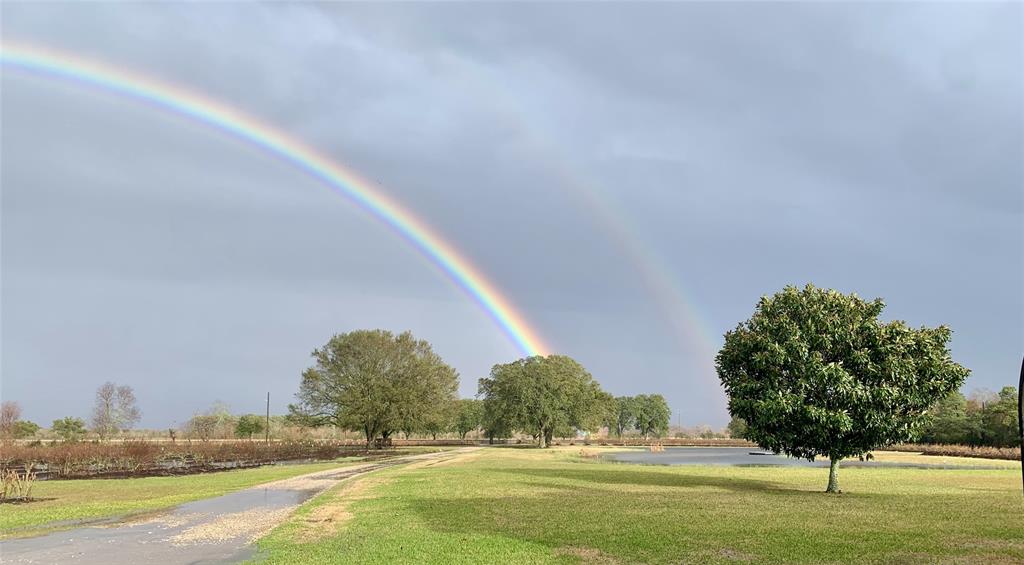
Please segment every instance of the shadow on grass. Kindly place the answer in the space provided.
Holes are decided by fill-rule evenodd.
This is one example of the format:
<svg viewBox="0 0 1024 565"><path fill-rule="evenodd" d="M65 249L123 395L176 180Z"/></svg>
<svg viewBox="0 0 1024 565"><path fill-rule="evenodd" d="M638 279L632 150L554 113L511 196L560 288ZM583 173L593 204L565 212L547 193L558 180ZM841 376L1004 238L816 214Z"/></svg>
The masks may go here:
<svg viewBox="0 0 1024 565"><path fill-rule="evenodd" d="M543 484L550 487L568 486L563 481L586 482L609 485L622 485L651 486L685 488L712 488L736 491L751 491L767 493L804 493L808 491L792 488L769 481L699 474L679 474L643 468L601 469L559 469L522 468L504 472L513 476L528 476L557 481Z"/></svg>
<svg viewBox="0 0 1024 565"><path fill-rule="evenodd" d="M422 496L406 498L400 503L434 533L492 536L547 546L568 561L576 554L585 562L660 561L694 558L693 551L704 551L681 536L695 515L673 513L674 504L681 509L691 508L706 489L723 490L736 496L758 493L809 496L816 493L786 489L772 482L710 475L682 475L644 468L566 469L526 467L522 468L480 470L478 476L494 486L494 494L468 497ZM662 517L650 522L651 512ZM652 529L661 531L659 535L651 535ZM730 496L720 492L717 496Z"/></svg>
<svg viewBox="0 0 1024 565"><path fill-rule="evenodd" d="M960 535L965 539L994 543L992 532L1006 532L1006 522L1024 524L1015 504L992 505L993 498L973 499L973 493L904 493L885 488L836 496L823 494L825 473L817 483L799 484L715 473L713 468L680 472L658 467L587 465L538 465L526 463L520 466L473 468L472 489L451 488L468 496L445 496L443 482L437 481L431 491L401 499L400 504L436 534L492 536L546 546L564 556L577 550L582 557L605 555L628 561L727 561L734 555L759 552L758 546L730 539L748 540L749 536L768 536L765 548L801 559L822 560L820 549L801 541L826 532L840 538L853 529L850 539L829 549L830 560L852 560L862 553L862 540L871 540L868 562L898 561L906 552L920 552L922 562L935 562L948 553L976 562L1013 562L1024 555L1016 546L960 550L941 546L952 523L965 519L970 527ZM909 471L908 481L922 473ZM845 516L843 520L829 520L827 516ZM965 509L963 504L973 502L973 509Z"/></svg>

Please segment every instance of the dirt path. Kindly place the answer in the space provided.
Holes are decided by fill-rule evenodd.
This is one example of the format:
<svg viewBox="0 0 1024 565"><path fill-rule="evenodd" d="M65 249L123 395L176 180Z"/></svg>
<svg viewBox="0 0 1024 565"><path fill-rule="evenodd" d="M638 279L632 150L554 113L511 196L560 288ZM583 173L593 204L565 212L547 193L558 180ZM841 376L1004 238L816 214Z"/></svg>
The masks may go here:
<svg viewBox="0 0 1024 565"><path fill-rule="evenodd" d="M253 543L287 518L299 505L344 480L387 467L418 462L435 462L451 460L479 448L468 448L450 451L410 456L309 474L264 484L218 497L187 503L165 512L108 525L83 527L32 538L0 541L0 559L4 564L67 563L112 565L122 563L232 563L242 561L255 555Z"/></svg>

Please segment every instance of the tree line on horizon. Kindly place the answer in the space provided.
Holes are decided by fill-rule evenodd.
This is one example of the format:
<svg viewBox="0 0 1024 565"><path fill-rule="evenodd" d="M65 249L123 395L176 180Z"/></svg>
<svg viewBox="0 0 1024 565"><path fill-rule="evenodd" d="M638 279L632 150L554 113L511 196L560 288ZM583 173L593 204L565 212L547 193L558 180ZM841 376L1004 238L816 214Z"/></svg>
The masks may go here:
<svg viewBox="0 0 1024 565"><path fill-rule="evenodd" d="M56 438L66 442L77 442L91 436L101 442L132 431L142 416L132 386L106 382L97 389L92 410L88 420L73 415L53 420L49 429ZM168 436L173 442L180 431L190 438L205 440L230 436L251 439L265 430L264 416L254 414L232 415L223 403L217 402L209 410L194 415L178 430L173 428L166 430ZM22 409L19 403L5 400L0 406L0 439L29 439L35 437L43 428L34 422L21 419ZM274 417L279 421L283 417Z"/></svg>
<svg viewBox="0 0 1024 565"><path fill-rule="evenodd" d="M324 346L313 351L314 365L303 373L296 403L289 406L290 419L308 426L329 426L362 432L367 444L387 442L398 433L436 435L450 431L464 438L467 433L478 429L490 440L521 434L531 436L541 448L550 445L554 437L569 437L622 423L618 430L633 426L647 437L667 432L670 412L662 395L613 398L580 363L564 355L533 356L494 366L487 377L478 380L478 399L457 399L458 374L435 353L428 342L416 339L409 331L397 335L385 330L359 330L333 336Z"/></svg>
<svg viewBox="0 0 1024 565"><path fill-rule="evenodd" d="M120 385L107 381L97 389L89 422L81 418L70 416L54 420L50 429L64 441L76 441L84 437L91 431L102 440L131 429L142 418L132 386ZM19 403L12 401L4 401L0 406L0 439L22 439L32 437L42 429L37 423L21 419L22 410Z"/></svg>
<svg viewBox="0 0 1024 565"><path fill-rule="evenodd" d="M958 391L953 392L934 405L922 427L918 440L924 443L947 444L960 444L973 446L1012 447L1020 445L1017 408L1018 392L1017 387L1005 386L997 393L986 390L976 390L967 396Z"/></svg>
<svg viewBox="0 0 1024 565"><path fill-rule="evenodd" d="M1013 387L968 399L958 392L971 371L953 361L948 344L953 332L946 326L912 328L902 321L880 321L885 302L807 285L802 288L790 286L759 301L752 316L727 334L716 359L716 370L728 397L732 431L770 451L804 459L828 458L831 462L827 492L839 492L837 472L841 460L852 457L870 458L871 452L891 444L918 440L1001 446L1013 444L1016 419ZM613 398L580 363L564 355L533 356L494 366L487 377L478 380L478 399L457 399L458 374L423 340L382 330L360 330L336 335L312 353L315 363L302 374L296 403L289 405L288 422L305 426L326 426L360 432L369 444L387 444L394 435L457 433L462 437L478 428L490 440L522 434L531 437L543 448L556 437L570 437L606 426L617 436L634 430L647 437L667 431L670 410L660 394ZM127 428L125 423L139 417L130 388L106 384L98 395L92 424L100 435ZM0 434L16 433L18 418L9 418L0 410Z"/></svg>

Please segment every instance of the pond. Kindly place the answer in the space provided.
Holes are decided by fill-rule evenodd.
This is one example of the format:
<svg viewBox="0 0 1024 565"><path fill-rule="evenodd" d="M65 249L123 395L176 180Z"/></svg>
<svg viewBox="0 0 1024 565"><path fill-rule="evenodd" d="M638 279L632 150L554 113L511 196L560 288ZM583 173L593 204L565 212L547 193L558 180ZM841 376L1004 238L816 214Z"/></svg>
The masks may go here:
<svg viewBox="0 0 1024 565"><path fill-rule="evenodd" d="M611 460L626 463L666 465L702 465L828 467L830 461L826 458L820 458L813 462L773 454L756 448L736 447L667 447L663 452L651 452L645 449L637 449L606 454L602 457ZM942 463L922 463L867 461L853 461L843 461L842 467L886 467L909 468L964 469L982 469L988 467Z"/></svg>

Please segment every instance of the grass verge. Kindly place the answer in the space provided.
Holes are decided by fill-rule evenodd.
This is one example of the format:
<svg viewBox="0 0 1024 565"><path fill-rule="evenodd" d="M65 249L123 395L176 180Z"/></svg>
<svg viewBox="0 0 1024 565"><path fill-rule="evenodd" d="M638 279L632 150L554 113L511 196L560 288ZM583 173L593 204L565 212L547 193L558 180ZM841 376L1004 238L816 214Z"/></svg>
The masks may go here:
<svg viewBox="0 0 1024 565"><path fill-rule="evenodd" d="M41 481L34 486L32 494L34 498L45 499L23 504L4 504L0 510L0 538L33 535L64 526L71 522L100 519L169 508L190 501L217 496L263 483L357 463L359 458L348 458L339 461L318 463L274 466L187 476L53 481Z"/></svg>
<svg viewBox="0 0 1024 565"><path fill-rule="evenodd" d="M388 469L341 485L299 509L293 517L258 543L266 563L439 563L517 562L528 563L727 563L731 562L986 563L1024 563L1024 515L1017 472L1011 469L951 470L887 468L850 468L841 470L842 495L823 494L828 469L763 467L641 466L580 459L579 448L540 450L483 449L453 463Z"/></svg>

